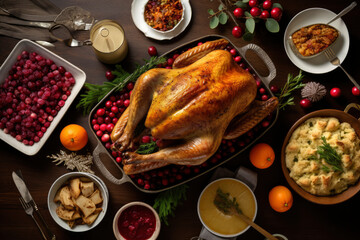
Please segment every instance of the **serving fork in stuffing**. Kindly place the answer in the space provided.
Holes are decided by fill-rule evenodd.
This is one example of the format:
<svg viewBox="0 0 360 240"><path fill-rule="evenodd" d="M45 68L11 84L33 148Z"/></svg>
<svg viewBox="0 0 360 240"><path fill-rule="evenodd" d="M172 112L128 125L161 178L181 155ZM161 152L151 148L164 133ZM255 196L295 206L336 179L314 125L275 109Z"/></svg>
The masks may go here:
<svg viewBox="0 0 360 240"><path fill-rule="evenodd" d="M19 199L21 204L24 209L26 213L26 214L30 215L36 224L42 235L45 240L47 240L48 239L45 234L40 225L34 216L33 212L34 212L33 206L30 203L26 203L24 199L21 196ZM56 238L54 234L51 239L51 240L55 240Z"/></svg>
<svg viewBox="0 0 360 240"><path fill-rule="evenodd" d="M341 68L351 81L355 86L356 87L360 90L360 86L352 76L341 66L339 58L335 55L334 51L329 47L324 51L324 52L326 56L330 62L332 64Z"/></svg>

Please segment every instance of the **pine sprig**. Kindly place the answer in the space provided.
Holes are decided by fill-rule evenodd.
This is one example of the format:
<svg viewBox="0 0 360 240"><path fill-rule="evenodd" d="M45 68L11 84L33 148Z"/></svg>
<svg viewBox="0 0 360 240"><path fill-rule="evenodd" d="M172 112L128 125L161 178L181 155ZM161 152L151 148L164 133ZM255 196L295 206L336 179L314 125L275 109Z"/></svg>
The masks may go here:
<svg viewBox="0 0 360 240"><path fill-rule="evenodd" d="M278 94L279 102L279 108L280 110L285 108L286 106L291 105L295 105L294 101L294 97L290 95L296 90L301 88L305 86L305 84L301 82L304 77L301 70L300 70L298 75L294 77L293 76L292 74L288 74L287 81L281 90L280 94Z"/></svg>
<svg viewBox="0 0 360 240"><path fill-rule="evenodd" d="M161 221L167 225L169 225L168 221L168 217L170 216L174 216L175 214L174 212L177 206L184 200L186 200L186 192L189 187L187 185L183 184L175 188L170 189L159 194L156 198L153 207L158 213Z"/></svg>
<svg viewBox="0 0 360 240"><path fill-rule="evenodd" d="M76 107L78 108L83 108L84 114L88 114L95 105L100 101L111 91L115 88L115 91L120 91L130 82L135 82L140 75L156 66L165 62L165 58L161 57L152 57L148 60L145 60L145 64L143 66L137 65L135 71L131 74L127 72L123 69L121 65L116 65L115 70L111 72L115 77L113 81L109 82L105 82L101 85L98 85L89 83L85 83L85 88L87 88L86 92L80 95L81 98L79 102Z"/></svg>

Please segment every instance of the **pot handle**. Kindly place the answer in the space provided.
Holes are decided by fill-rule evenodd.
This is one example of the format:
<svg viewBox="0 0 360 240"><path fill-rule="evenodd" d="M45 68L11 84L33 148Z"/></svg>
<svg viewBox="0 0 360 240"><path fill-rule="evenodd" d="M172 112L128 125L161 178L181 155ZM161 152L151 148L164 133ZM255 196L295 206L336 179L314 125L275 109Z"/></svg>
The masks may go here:
<svg viewBox="0 0 360 240"><path fill-rule="evenodd" d="M275 77L276 75L276 69L274 64L266 52L256 44L249 44L245 46L238 49L241 55L247 60L246 57L246 52L249 50L253 50L258 56L264 62L267 67L269 71L269 72L268 76L262 77L261 78L268 87L270 83ZM255 72L257 71L254 68Z"/></svg>
<svg viewBox="0 0 360 240"><path fill-rule="evenodd" d="M122 173L122 177L119 179L115 178L108 170L104 164L102 162L100 158L101 148L102 148L101 144L98 144L94 150L93 153L94 162L97 167L104 176L111 182L115 184L120 185L128 181L127 176L126 174Z"/></svg>
<svg viewBox="0 0 360 240"><path fill-rule="evenodd" d="M356 109L359 111L360 111L360 105L356 103L351 103L349 104L348 104L344 110L344 112L348 113L348 112L351 108L355 108ZM358 120L360 121L360 117Z"/></svg>

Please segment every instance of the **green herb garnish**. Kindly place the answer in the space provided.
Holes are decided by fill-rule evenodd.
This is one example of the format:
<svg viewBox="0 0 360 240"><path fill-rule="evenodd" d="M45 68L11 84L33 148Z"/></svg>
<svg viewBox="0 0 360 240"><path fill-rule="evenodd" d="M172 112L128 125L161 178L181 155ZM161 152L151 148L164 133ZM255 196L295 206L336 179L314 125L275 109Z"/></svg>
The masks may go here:
<svg viewBox="0 0 360 240"><path fill-rule="evenodd" d="M279 105L278 105L280 110L285 108L286 106L291 105L295 105L294 101L294 97L290 95L296 90L301 88L305 86L302 82L304 75L302 75L302 71L300 70L298 75L294 77L293 76L292 74L288 74L287 82L285 84L281 90L281 92L277 95L279 99Z"/></svg>
<svg viewBox="0 0 360 240"><path fill-rule="evenodd" d="M186 192L189 187L187 185L183 184L175 188L170 189L159 194L156 198L153 207L158 213L161 221L165 223L167 225L169 225L168 221L168 217L171 216L175 216L174 212L177 206L184 200L186 200Z"/></svg>
<svg viewBox="0 0 360 240"><path fill-rule="evenodd" d="M145 143L140 145L138 149L137 148L136 153L143 155L144 155L156 152L158 151L158 147L155 141L150 141L149 143Z"/></svg>
<svg viewBox="0 0 360 240"><path fill-rule="evenodd" d="M136 70L131 74L127 72L123 69L121 65L115 65L115 70L111 72L115 77L114 81L109 82L105 82L101 85L98 85L89 83L85 83L85 88L87 88L86 92L80 95L81 98L79 102L76 107L79 108L83 108L84 114L88 114L95 105L101 100L111 91L115 88L115 91L120 91L130 82L135 82L140 75L156 66L165 62L165 58L153 57L152 56L149 60L145 60L145 65L141 66L137 64Z"/></svg>
<svg viewBox="0 0 360 240"><path fill-rule="evenodd" d="M214 201L213 201L216 207L225 214L230 215L228 214L233 214L234 210L235 211L239 214L243 214L242 213L241 209L240 209L235 197L231 197L229 193L225 193L219 188L218 187L217 192Z"/></svg>
<svg viewBox="0 0 360 240"><path fill-rule="evenodd" d="M322 160L323 158L327 164L331 165L333 170L336 171L343 171L341 157L336 151L336 150L327 143L325 138L323 135L321 138L323 142L323 145L318 147L317 152Z"/></svg>

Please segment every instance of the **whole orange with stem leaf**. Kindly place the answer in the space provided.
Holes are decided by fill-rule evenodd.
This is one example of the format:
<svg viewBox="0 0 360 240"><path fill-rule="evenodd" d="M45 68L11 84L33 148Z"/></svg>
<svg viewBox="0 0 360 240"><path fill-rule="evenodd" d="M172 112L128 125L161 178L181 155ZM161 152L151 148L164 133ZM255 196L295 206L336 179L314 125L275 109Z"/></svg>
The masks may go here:
<svg viewBox="0 0 360 240"><path fill-rule="evenodd" d="M77 151L83 148L87 144L88 140L88 135L85 129L81 126L77 124L70 124L63 128L60 134L60 140L63 146L69 150L73 151Z"/></svg>
<svg viewBox="0 0 360 240"><path fill-rule="evenodd" d="M280 212L285 212L289 210L292 207L293 203L293 197L291 192L287 187L280 185L271 189L269 193L269 201L270 205L275 211Z"/></svg>
<svg viewBox="0 0 360 240"><path fill-rule="evenodd" d="M256 167L260 169L264 169L270 167L273 163L275 159L275 154L273 148L269 145L265 143L258 143L250 150L250 154L249 157L252 164Z"/></svg>

